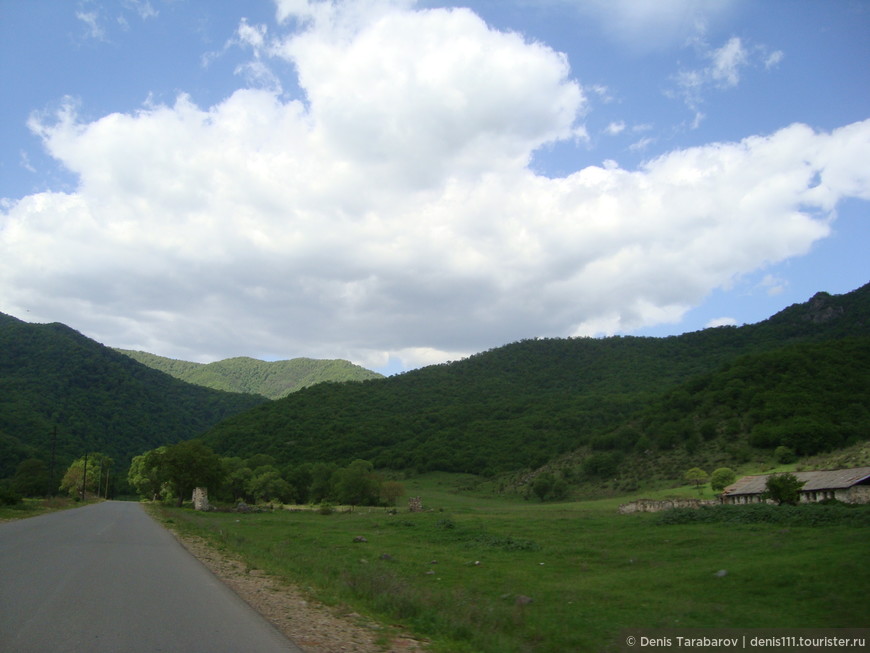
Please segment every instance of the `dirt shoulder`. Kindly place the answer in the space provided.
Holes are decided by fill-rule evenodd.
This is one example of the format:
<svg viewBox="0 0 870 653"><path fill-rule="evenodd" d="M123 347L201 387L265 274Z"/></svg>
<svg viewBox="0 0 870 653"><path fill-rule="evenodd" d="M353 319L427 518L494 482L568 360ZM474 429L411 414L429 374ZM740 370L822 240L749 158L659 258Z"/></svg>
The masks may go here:
<svg viewBox="0 0 870 653"><path fill-rule="evenodd" d="M191 536L182 536L172 531L182 545L243 599L307 653L424 653L426 643L409 637L395 635L396 627L387 628L364 618L356 613L329 607L312 600L298 588L280 581L257 570L248 570L244 563L215 550L203 539Z"/></svg>

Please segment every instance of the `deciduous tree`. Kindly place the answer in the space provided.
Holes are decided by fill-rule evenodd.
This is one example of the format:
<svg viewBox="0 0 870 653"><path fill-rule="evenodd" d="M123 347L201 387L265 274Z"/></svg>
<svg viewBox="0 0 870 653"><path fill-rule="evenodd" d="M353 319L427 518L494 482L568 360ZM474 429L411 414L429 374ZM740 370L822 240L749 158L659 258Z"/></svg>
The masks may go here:
<svg viewBox="0 0 870 653"><path fill-rule="evenodd" d="M163 456L167 480L171 484L176 495L179 507L183 504L184 497L189 496L195 487L210 487L214 489L223 482L223 467L220 457L209 448L200 442L194 440L182 442L167 448Z"/></svg>
<svg viewBox="0 0 870 653"><path fill-rule="evenodd" d="M128 481L140 496L155 500L160 496L163 485L167 482L165 465L162 460L167 448L166 446L154 449L132 459L128 474Z"/></svg>
<svg viewBox="0 0 870 653"><path fill-rule="evenodd" d="M780 505L785 504L795 505L799 502L801 489L806 481L801 481L793 474L787 473L769 475L766 484L766 489L762 496L765 499L771 499Z"/></svg>
<svg viewBox="0 0 870 653"><path fill-rule="evenodd" d="M374 473L372 462L362 460L355 460L346 468L341 469L336 472L335 492L338 502L354 506L359 505L376 505L378 501L380 482Z"/></svg>
<svg viewBox="0 0 870 653"><path fill-rule="evenodd" d="M700 493L701 488L709 479L707 472L700 468L696 467L690 469L685 473L684 477L686 481L694 485Z"/></svg>
<svg viewBox="0 0 870 653"><path fill-rule="evenodd" d="M67 492L73 497L85 495L89 492L94 495L99 495L104 471L112 465L112 459L101 453L95 452L74 461L67 470L60 484L60 490Z"/></svg>

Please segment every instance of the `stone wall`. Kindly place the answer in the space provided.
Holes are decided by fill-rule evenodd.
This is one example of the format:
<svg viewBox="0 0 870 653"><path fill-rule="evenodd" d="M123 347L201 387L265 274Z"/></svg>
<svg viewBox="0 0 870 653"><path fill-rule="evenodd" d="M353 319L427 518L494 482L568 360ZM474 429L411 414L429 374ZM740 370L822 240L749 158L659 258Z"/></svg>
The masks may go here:
<svg viewBox="0 0 870 653"><path fill-rule="evenodd" d="M870 504L870 485L855 485L850 488L846 494L846 497L839 499L847 503L860 504Z"/></svg>
<svg viewBox="0 0 870 653"><path fill-rule="evenodd" d="M674 508L697 508L701 506L713 505L717 505L721 502L717 499L710 500L687 498L662 499L661 500L641 499L625 504L620 505L618 509L620 514L630 514L638 512L657 512Z"/></svg>

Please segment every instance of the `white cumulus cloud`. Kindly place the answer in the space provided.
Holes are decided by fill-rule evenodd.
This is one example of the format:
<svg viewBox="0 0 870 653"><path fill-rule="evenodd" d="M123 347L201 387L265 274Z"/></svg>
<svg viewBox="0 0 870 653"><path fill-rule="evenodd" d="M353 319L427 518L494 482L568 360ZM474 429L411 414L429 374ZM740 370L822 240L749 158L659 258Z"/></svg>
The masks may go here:
<svg viewBox="0 0 870 653"><path fill-rule="evenodd" d="M341 4L289 1L278 4L290 33L273 37L255 27L244 38L294 63L305 97L290 100L275 88L241 89L213 107L200 107L183 94L173 103L83 121L71 101L55 116L34 116L31 125L53 157L79 176L74 192L45 192L3 202L0 235L0 290L5 312L64 321L109 344L202 361L234 355L345 357L373 367L395 359L409 366L449 359L528 336L605 334L675 320L708 293L739 275L802 253L828 232L837 202L846 197L870 198L870 120L825 133L800 125L734 142L673 151L630 171L611 162L552 179L536 175L528 165L536 148L583 133L584 94L563 56L541 44L492 29L469 10L415 10L393 3L371 2L372 13L341 17Z"/></svg>

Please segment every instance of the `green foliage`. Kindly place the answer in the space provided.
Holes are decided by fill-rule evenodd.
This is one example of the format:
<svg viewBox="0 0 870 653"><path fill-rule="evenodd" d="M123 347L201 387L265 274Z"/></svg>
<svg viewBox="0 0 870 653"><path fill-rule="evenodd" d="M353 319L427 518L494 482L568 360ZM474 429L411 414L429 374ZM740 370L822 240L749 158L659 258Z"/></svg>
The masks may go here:
<svg viewBox="0 0 870 653"><path fill-rule="evenodd" d="M379 498L380 481L376 476L372 465L369 461L361 460L356 460L346 468L337 470L334 475L335 496L339 503L353 506L360 505L377 505Z"/></svg>
<svg viewBox="0 0 870 653"><path fill-rule="evenodd" d="M166 467L164 463L164 457L167 447L163 446L155 449L133 458L127 476L129 485L142 497L155 501L160 495L164 485L168 482Z"/></svg>
<svg viewBox="0 0 870 653"><path fill-rule="evenodd" d="M735 471L727 467L723 467L715 470L710 477L710 483L711 487L714 491L721 492L726 487L736 481L736 475Z"/></svg>
<svg viewBox="0 0 870 653"><path fill-rule="evenodd" d="M55 488L51 487L51 480L48 466L43 459L29 458L19 464L12 479L12 485L16 492L24 496L32 497L45 496L52 494Z"/></svg>
<svg viewBox="0 0 870 653"><path fill-rule="evenodd" d="M405 494L405 489L401 482L395 481L385 481L380 484L379 492L380 502L387 506L395 506L399 498Z"/></svg>
<svg viewBox="0 0 870 653"><path fill-rule="evenodd" d="M173 489L179 505L182 505L184 499L191 496L194 487L209 487L216 490L224 480L222 460L212 450L198 440L183 442L167 447L161 458L161 465L166 479Z"/></svg>
<svg viewBox="0 0 870 653"><path fill-rule="evenodd" d="M706 484L709 478L707 472L702 469L695 467L686 471L683 478L689 483L700 489L702 485Z"/></svg>
<svg viewBox="0 0 870 653"><path fill-rule="evenodd" d="M784 504L795 505L799 502L801 489L805 483L792 474L788 473L774 474L769 476L766 483L766 489L761 498L770 499L780 505Z"/></svg>
<svg viewBox="0 0 870 653"><path fill-rule="evenodd" d="M88 493L94 496L99 496L108 491L105 487L107 475L113 466L113 460L102 453L94 452L73 461L61 480L60 490L67 493L72 497L78 497L87 498Z"/></svg>
<svg viewBox="0 0 870 653"><path fill-rule="evenodd" d="M145 352L116 349L120 353L124 354L143 364L189 383L218 390L261 395L270 399L278 399L298 390L318 383L329 382L362 381L383 376L344 360L318 360L307 358L268 362L246 357L238 357L205 364L169 359Z"/></svg>
<svg viewBox="0 0 870 653"><path fill-rule="evenodd" d="M544 473L539 475L532 484L532 491L537 496L540 501L553 500L563 500L568 496L569 488L567 481L562 477L556 478L552 473Z"/></svg>
<svg viewBox="0 0 870 653"><path fill-rule="evenodd" d="M550 493L555 482L555 479L552 474L545 473L538 476L532 484L532 488L535 495L542 501L544 501Z"/></svg>
<svg viewBox="0 0 870 653"><path fill-rule="evenodd" d="M798 459L794 451L788 447L781 445L775 448L774 454L776 461L781 464L789 464L793 463Z"/></svg>
<svg viewBox="0 0 870 653"><path fill-rule="evenodd" d="M318 507L318 514L325 516L329 516L335 512L335 508L334 505L327 501L322 501Z"/></svg>
<svg viewBox="0 0 870 653"><path fill-rule="evenodd" d="M289 483L283 479L276 468L269 466L257 468L254 472L248 484L248 490L255 500L260 501L275 500L288 503L293 501L293 490Z"/></svg>
<svg viewBox="0 0 870 653"><path fill-rule="evenodd" d="M13 506L21 503L22 499L21 495L13 489L11 482L4 480L0 480L0 506Z"/></svg>
<svg viewBox="0 0 870 653"><path fill-rule="evenodd" d="M691 379L683 385L693 399L694 409L687 415L669 406L670 392L653 401L634 418L646 438L643 453L623 466L626 472L638 477L674 478L683 471L674 468L682 460L690 466L736 467L751 461L767 463L777 447L784 446L805 456L841 449L865 440L870 428L870 414L863 399L870 391L866 370L870 364L870 338L863 336L824 341L787 344L774 351L737 357L714 372ZM695 436L702 444L695 450L689 445ZM710 423L715 424L715 437L709 437Z"/></svg>

